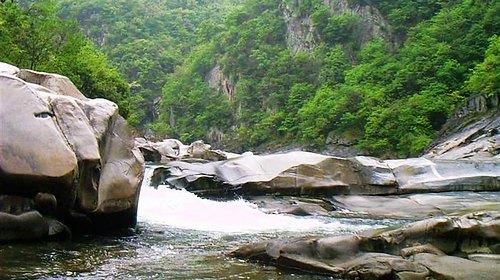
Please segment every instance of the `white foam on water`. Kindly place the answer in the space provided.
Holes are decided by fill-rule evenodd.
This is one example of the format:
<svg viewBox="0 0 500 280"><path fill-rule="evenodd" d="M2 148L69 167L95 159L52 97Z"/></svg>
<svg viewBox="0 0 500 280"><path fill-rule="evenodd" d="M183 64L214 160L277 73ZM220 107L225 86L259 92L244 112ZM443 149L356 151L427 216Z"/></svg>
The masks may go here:
<svg viewBox="0 0 500 280"><path fill-rule="evenodd" d="M146 223L169 226L176 228L206 231L233 233L276 231L315 231L320 230L337 232L355 227L359 230L368 228L370 226L346 224L332 220L328 222L310 217L304 218L278 214L270 214L260 211L256 205L242 199L229 201L218 201L201 198L185 190L172 189L166 186L160 186L156 189L149 186L149 183L153 168L146 168L145 181L142 187L140 197L138 211L138 221Z"/></svg>

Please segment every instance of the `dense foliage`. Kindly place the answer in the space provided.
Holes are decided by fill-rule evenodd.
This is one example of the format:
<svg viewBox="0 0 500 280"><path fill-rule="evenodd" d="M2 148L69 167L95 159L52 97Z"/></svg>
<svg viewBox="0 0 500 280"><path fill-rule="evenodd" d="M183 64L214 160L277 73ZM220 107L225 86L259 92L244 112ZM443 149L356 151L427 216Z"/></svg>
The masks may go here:
<svg viewBox="0 0 500 280"><path fill-rule="evenodd" d="M133 123L136 118L135 114L136 110L134 97L130 95L128 84L116 68L111 66L106 56L95 47L91 41L85 38L75 21L61 20L57 15L59 8L54 1L37 1L31 4L25 4L24 8L13 1L0 4L0 60L23 68L49 72L55 72L68 76L86 96L106 98L118 103L122 114Z"/></svg>
<svg viewBox="0 0 500 280"><path fill-rule="evenodd" d="M115 64L131 85L131 93L119 94L128 100L133 124L152 129L160 136L177 137L184 141L202 139L234 149L299 145L313 149L322 149L333 143L353 143L356 147L374 155L403 157L417 155L429 144L457 106L472 94L499 95L500 2L491 0L252 0L136 0L130 1L92 0L88 1L58 0L59 6L40 4L50 10L50 16L38 16L32 11L21 11L12 5L3 7L0 26L7 24L14 27L0 29L0 35L10 39L1 41L0 53L14 64L60 72L69 76L82 88L92 90L84 82L94 79L117 81L126 88L118 73L107 66L105 56L97 51L75 28L73 21L55 19L55 9L62 18L77 20L81 29ZM6 15L14 9L26 16L14 16L18 22L8 23ZM41 49L42 58L31 54L29 45ZM106 78L94 68L106 68ZM52 46L48 54L43 42L49 42ZM112 95L122 89L100 91ZM68 43L59 46L59 38Z"/></svg>
<svg viewBox="0 0 500 280"><path fill-rule="evenodd" d="M245 148L273 144L279 146L293 143L320 148L333 141L354 142L360 148L372 154L383 156L410 156L419 154L434 138L454 109L463 99L472 94L494 95L499 93L498 42L496 35L500 27L500 2L487 0L437 1L348 1L353 9L339 10L334 1L330 7L322 1L282 1L248 0L227 14L220 32L196 48L167 79L164 89L163 118L157 125L169 134L187 140L206 137L213 142L223 133L226 143ZM284 5L293 10L296 18L311 17L315 31L316 45L312 50L292 52L287 39L287 23L282 14ZM203 81L213 65L220 65L224 73L235 85L235 98L231 101L212 90ZM377 33L370 33L370 18L379 15L353 12L367 6L378 11L385 21Z"/></svg>

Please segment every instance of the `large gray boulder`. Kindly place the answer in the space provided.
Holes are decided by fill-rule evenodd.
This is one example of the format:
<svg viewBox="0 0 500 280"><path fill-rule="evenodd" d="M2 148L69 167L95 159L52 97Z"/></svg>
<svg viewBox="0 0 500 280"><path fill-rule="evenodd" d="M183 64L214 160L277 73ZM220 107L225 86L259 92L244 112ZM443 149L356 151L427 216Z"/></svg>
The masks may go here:
<svg viewBox="0 0 500 280"><path fill-rule="evenodd" d="M8 67L2 63L0 74L0 145L0 193L23 197L32 198L39 193L53 194L57 202L57 218L64 221L79 212L93 220L95 229L131 227L135 227L138 196L143 175L143 159L141 154L134 146L134 142L125 120L119 114L117 105L105 99L88 99L64 76ZM114 217L107 222L101 223L107 217Z"/></svg>

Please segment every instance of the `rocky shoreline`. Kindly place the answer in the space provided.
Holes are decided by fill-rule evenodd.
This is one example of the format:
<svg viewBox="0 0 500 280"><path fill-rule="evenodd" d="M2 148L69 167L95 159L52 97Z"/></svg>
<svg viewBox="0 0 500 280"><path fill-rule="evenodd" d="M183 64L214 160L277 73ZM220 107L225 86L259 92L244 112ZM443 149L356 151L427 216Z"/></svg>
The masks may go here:
<svg viewBox="0 0 500 280"><path fill-rule="evenodd" d="M295 239L273 240L244 246L230 253L230 256L242 259L310 273L345 279L497 279L500 274L499 255L500 212L483 212L456 217L444 217L422 220L401 228L351 235L316 238L300 237Z"/></svg>

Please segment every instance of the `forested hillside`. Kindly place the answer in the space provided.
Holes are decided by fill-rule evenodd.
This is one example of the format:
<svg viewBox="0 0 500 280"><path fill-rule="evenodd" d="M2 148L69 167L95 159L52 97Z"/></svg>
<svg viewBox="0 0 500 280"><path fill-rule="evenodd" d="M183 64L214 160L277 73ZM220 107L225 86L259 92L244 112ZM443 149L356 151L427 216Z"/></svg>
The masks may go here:
<svg viewBox="0 0 500 280"><path fill-rule="evenodd" d="M220 30L224 13L230 9L237 0L218 0L214 1L204 0L195 1L191 0L112 0L92 0L88 1L58 0L61 6L60 15L65 18L77 20L85 34L95 42L114 62L130 83L132 92L136 96L142 98L139 125L144 126L158 118L161 93L169 73L174 72L176 66L182 63L194 47L215 36Z"/></svg>
<svg viewBox="0 0 500 280"><path fill-rule="evenodd" d="M371 154L405 156L416 155L430 143L455 107L464 98L472 94L494 95L499 93L498 47L500 39L496 35L500 27L500 3L496 1L354 1L265 1L249 0L226 16L223 30L209 41L197 46L174 73L169 76L163 90L163 117L159 122L165 126L167 133L188 140L208 137L210 141L220 140L249 148L264 144L286 145L292 142L323 148L327 143L354 144ZM209 79L219 78L220 94L210 89Z"/></svg>
<svg viewBox="0 0 500 280"><path fill-rule="evenodd" d="M500 2L484 0L399 0L216 0L134 0L130 1L90 0L35 1L44 15L24 4L24 11L11 4L3 4L0 16L1 54L2 60L25 67L62 73L69 76L83 89L103 72L123 86L120 90L86 91L94 95L119 94L112 100L123 100L131 123L145 130L152 129L158 137L167 136L189 141L200 139L237 150L264 147L278 148L294 145L320 150L333 145L356 147L373 155L402 157L419 154L436 136L441 127L459 104L470 95L480 94L490 96L499 95ZM42 45L44 59L30 57L31 45ZM94 45L76 31L75 21ZM106 63L106 57L100 51L104 52L120 73ZM27 37L28 28L41 29ZM5 29L5 24L24 30ZM86 80L80 76L93 72ZM65 20L54 18L55 13ZM45 52L48 41L50 52ZM93 68L108 69L100 72Z"/></svg>

